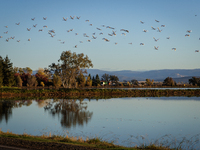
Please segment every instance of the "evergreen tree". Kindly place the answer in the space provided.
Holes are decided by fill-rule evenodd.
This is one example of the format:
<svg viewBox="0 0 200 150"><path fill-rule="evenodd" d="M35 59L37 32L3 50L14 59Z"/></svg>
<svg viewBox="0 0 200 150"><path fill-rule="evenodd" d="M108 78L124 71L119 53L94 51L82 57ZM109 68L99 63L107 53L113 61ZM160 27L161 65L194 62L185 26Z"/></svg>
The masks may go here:
<svg viewBox="0 0 200 150"><path fill-rule="evenodd" d="M6 86L11 86L15 84L14 72L13 65L12 67L13 63L11 63L9 58L8 57L7 55L5 59L4 57L3 64L3 78L4 76L3 81L3 85Z"/></svg>
<svg viewBox="0 0 200 150"><path fill-rule="evenodd" d="M91 79L92 79L90 74L87 76Z"/></svg>
<svg viewBox="0 0 200 150"><path fill-rule="evenodd" d="M93 75L92 82L92 86L96 86L96 81Z"/></svg>
<svg viewBox="0 0 200 150"><path fill-rule="evenodd" d="M3 60L1 56L0 57L0 88L3 84L3 77L4 79L3 72Z"/></svg>
<svg viewBox="0 0 200 150"><path fill-rule="evenodd" d="M100 85L101 83L100 79L99 78L98 74L96 74L96 86Z"/></svg>

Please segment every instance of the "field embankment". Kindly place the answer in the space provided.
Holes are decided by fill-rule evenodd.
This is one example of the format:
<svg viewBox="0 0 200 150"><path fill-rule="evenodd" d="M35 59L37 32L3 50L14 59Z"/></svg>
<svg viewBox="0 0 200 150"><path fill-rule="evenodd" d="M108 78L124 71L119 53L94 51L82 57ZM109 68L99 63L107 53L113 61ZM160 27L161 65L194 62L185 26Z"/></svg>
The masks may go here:
<svg viewBox="0 0 200 150"><path fill-rule="evenodd" d="M110 88L102 89L70 89L66 88L54 89L30 89L10 88L1 88L0 91L0 98L3 99L12 99L18 98L16 99L21 99L29 97L34 97L47 98L94 98L100 99L101 98L126 97L159 97L180 96L188 96L186 97L200 96L200 89L108 89Z"/></svg>

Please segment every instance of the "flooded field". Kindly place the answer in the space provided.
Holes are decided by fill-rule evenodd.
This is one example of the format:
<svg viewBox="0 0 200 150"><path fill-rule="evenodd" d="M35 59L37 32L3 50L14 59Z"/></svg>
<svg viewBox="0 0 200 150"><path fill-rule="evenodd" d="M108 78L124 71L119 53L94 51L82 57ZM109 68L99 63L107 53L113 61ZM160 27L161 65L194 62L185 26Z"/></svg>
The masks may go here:
<svg viewBox="0 0 200 150"><path fill-rule="evenodd" d="M52 99L40 100L36 99L34 100L0 101L0 129L5 132L9 130L14 133L21 134L25 133L33 135L47 135L52 134L66 136L66 135L87 138L98 137L107 141L112 141L116 144L127 146L131 146L154 143L164 143L162 144L178 147L182 141L184 146L196 147L200 148L199 140L200 128L200 97L135 97L133 98L127 98L95 99Z"/></svg>

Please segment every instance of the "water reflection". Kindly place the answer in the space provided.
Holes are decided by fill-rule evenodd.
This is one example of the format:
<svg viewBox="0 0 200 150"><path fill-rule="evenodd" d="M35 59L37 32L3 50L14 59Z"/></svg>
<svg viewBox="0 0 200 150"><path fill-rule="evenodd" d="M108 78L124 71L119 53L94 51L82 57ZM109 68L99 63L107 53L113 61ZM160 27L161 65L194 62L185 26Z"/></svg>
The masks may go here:
<svg viewBox="0 0 200 150"><path fill-rule="evenodd" d="M30 106L32 104L32 100L29 100L25 101L1 101L0 104L0 124L3 120L4 118L7 124L9 122L7 121L11 118L12 114L12 109L15 108L19 108L23 106L23 105L28 106Z"/></svg>
<svg viewBox="0 0 200 150"><path fill-rule="evenodd" d="M142 143L148 144L148 140L154 142L158 141L163 143L166 141L170 141L164 144L166 145L171 144L180 144L183 140L185 144L194 145L194 144L200 148L200 143L196 142L200 140L200 132L199 128L200 122L200 97L126 97L122 98L99 99L98 101L95 99L52 99L40 100L40 99L25 101L15 100L17 101L0 101L0 127L3 132L9 130L14 133L21 134L25 132L32 135L42 135L50 132L56 135L63 135L66 133L72 136L80 136L84 138L89 137L99 137L107 141L113 141L117 144L125 146L132 146ZM193 142L192 144L188 142Z"/></svg>
<svg viewBox="0 0 200 150"><path fill-rule="evenodd" d="M78 125L79 126L83 126L83 125L88 123L91 119L93 114L93 112L87 111L87 103L82 100L70 99L58 99L50 100L52 99L48 99L46 100L35 100L39 108L44 108L44 110L50 114L53 118L57 117L61 118L60 122L62 127L69 128L73 126L74 127ZM21 101L1 101L0 104L0 124L4 119L7 124L10 118L11 118L13 109L21 108L23 106L29 106L31 105L33 100L25 100Z"/></svg>
<svg viewBox="0 0 200 150"><path fill-rule="evenodd" d="M7 123L12 114L12 110L13 104L12 102L8 102L4 101L6 102L1 102L0 105L0 124L4 118L6 122Z"/></svg>
<svg viewBox="0 0 200 150"><path fill-rule="evenodd" d="M86 103L81 100L78 101L74 99L62 99L58 100L54 100L51 102L47 102L47 104L44 108L44 110L49 112L49 114L51 114L54 118L57 114L58 118L61 114L61 122L60 122L62 127L64 127L69 128L73 126L74 128L76 125L83 126L85 122L87 124L90 119L92 118L93 112L91 112L87 111L87 106L84 105L88 103Z"/></svg>

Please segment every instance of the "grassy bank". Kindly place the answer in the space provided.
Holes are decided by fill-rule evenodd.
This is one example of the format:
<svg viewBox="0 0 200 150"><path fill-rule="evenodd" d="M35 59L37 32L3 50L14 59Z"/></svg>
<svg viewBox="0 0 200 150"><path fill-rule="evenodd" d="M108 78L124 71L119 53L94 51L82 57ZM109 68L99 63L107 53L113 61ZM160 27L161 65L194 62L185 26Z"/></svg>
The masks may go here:
<svg viewBox="0 0 200 150"><path fill-rule="evenodd" d="M55 144L56 142L59 146L60 147L68 146L73 147L73 146L77 147L77 146L86 148L87 149L105 149L109 150L113 149L118 150L132 150L145 149L164 150L170 150L170 148L166 146L162 146L162 144L158 145L152 144L154 143L147 145L143 144L139 146L131 147L125 147L113 144L98 138L94 138L90 139L88 138L85 140L84 140L80 137L72 137L55 135L51 135L51 133L48 134L50 135L35 136L29 135L25 133L21 135L10 132L9 131L5 132L0 131L0 144L2 144L1 142L6 139L12 142L12 141L15 143L9 143L13 146L17 146L27 148L33 148L39 146L40 146L41 149L45 148L44 149L48 148L48 145L57 145ZM181 150L181 148L174 148L177 149Z"/></svg>
<svg viewBox="0 0 200 150"><path fill-rule="evenodd" d="M31 89L11 88L1 88L0 91L0 98L3 99L8 99L6 98L13 99L17 98L21 99L29 97L33 98L36 97L40 97L41 99L50 98L92 98L99 99L107 97L109 98L120 97L160 97L179 96L186 96L191 97L196 96L200 96L200 89L186 89L188 90L182 89L173 90L171 89L108 89L110 88L104 89L70 89L66 88L54 89L43 89L35 88Z"/></svg>

